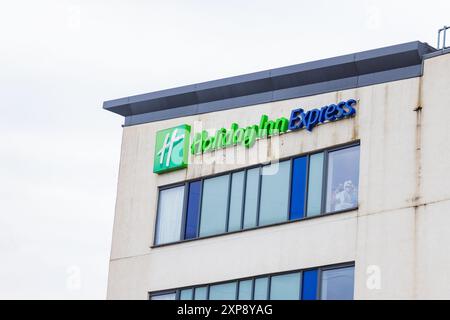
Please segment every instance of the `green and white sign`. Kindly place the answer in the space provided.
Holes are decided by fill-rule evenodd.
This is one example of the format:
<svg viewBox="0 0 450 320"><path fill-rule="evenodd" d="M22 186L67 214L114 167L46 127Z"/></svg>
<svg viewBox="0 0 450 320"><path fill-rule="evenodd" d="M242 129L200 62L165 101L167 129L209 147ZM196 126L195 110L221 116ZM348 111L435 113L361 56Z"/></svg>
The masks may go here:
<svg viewBox="0 0 450 320"><path fill-rule="evenodd" d="M156 135L156 140L153 172L158 174L174 170L182 169L187 167L189 148L191 127L188 125L181 125L179 126L158 131Z"/></svg>

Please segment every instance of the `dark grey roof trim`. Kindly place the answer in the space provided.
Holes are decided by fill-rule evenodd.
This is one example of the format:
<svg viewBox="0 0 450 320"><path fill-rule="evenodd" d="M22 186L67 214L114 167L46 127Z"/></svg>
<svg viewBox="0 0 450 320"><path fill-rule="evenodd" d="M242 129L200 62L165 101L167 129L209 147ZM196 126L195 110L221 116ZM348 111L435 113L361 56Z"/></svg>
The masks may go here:
<svg viewBox="0 0 450 320"><path fill-rule="evenodd" d="M444 49L439 49L434 51L430 53L424 54L423 58L424 60L436 57L442 55L446 54L450 54L450 48L442 48Z"/></svg>
<svg viewBox="0 0 450 320"><path fill-rule="evenodd" d="M416 41L388 47L285 67L217 80L165 90L104 102L103 108L116 113L125 116L125 126L229 109L281 100L301 97L340 90L355 88L374 84L420 76L423 55L437 51L425 43Z"/></svg>

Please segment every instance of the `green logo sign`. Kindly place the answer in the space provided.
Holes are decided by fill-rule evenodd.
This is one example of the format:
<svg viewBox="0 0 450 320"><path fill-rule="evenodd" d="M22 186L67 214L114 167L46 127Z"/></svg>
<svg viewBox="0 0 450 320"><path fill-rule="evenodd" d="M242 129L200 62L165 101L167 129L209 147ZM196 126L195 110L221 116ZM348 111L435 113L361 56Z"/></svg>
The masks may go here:
<svg viewBox="0 0 450 320"><path fill-rule="evenodd" d="M248 148L252 147L257 139L261 139L305 128L307 130L311 132L315 126L323 123L336 121L342 119L351 117L357 113L354 107L358 102L354 98L334 104L327 105L320 108L312 109L306 112L300 108L291 111L290 119L283 117L270 121L267 115L262 115L260 119L260 123L245 127L241 127L236 123L232 123L229 130L222 128L217 130L215 134L210 136L208 131L204 130L195 134L191 145L190 144L190 135L191 127L188 125L181 125L173 128L162 130L157 132L153 172L158 174L174 170L182 169L187 167L189 148L192 155L196 155L236 145L241 144Z"/></svg>
<svg viewBox="0 0 450 320"><path fill-rule="evenodd" d="M158 174L187 167L190 138L190 133L191 127L188 125L181 125L176 127L162 130L157 132L156 137L156 141L153 172Z"/></svg>

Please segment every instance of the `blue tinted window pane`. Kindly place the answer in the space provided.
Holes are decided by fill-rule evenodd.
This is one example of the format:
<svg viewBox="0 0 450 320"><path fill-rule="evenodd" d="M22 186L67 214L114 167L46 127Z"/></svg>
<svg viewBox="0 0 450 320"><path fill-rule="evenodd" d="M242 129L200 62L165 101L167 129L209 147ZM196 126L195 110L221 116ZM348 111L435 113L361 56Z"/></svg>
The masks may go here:
<svg viewBox="0 0 450 320"><path fill-rule="evenodd" d="M200 236L205 236L223 233L226 232L227 212L229 181L229 175L224 175L204 180L202 196L200 232Z"/></svg>
<svg viewBox="0 0 450 320"><path fill-rule="evenodd" d="M195 288L194 295L194 300L207 300L207 287L205 286L203 287L199 287Z"/></svg>
<svg viewBox="0 0 450 320"><path fill-rule="evenodd" d="M298 271L298 273L294 273L275 276L272 276L271 280L270 297L271 300L300 300L300 291L301 275Z"/></svg>
<svg viewBox="0 0 450 320"><path fill-rule="evenodd" d="M329 153L328 168L328 172L327 176L328 180L327 187L327 212L331 212L349 209L357 207L358 201L359 166L359 146L348 148L332 152Z"/></svg>
<svg viewBox="0 0 450 320"><path fill-rule="evenodd" d="M354 267L347 267L344 268L325 270L322 272L321 295L322 300L353 300L354 284Z"/></svg>
<svg viewBox="0 0 450 320"><path fill-rule="evenodd" d="M182 289L184 290L180 290L180 300L192 300L193 296L193 289Z"/></svg>
<svg viewBox="0 0 450 320"><path fill-rule="evenodd" d="M301 157L293 160L292 184L291 197L290 220L300 219L304 217L305 198L305 194L307 171L307 157Z"/></svg>
<svg viewBox="0 0 450 320"><path fill-rule="evenodd" d="M241 228L242 213L244 192L245 172L241 171L232 174L230 201L229 222L228 231L233 231L240 230Z"/></svg>
<svg viewBox="0 0 450 320"><path fill-rule="evenodd" d="M161 294L152 295L150 299L151 300L175 300L176 298L176 294L174 291L173 293Z"/></svg>
<svg viewBox="0 0 450 320"><path fill-rule="evenodd" d="M267 297L268 291L268 277L263 277L265 278L259 278L255 279L254 298L254 300L266 300L269 298Z"/></svg>
<svg viewBox="0 0 450 320"><path fill-rule="evenodd" d="M282 162L276 163L263 167L261 172L262 178L261 187L260 206L259 225L266 225L286 221L288 220L289 185L290 181L290 171L291 161L284 161Z"/></svg>
<svg viewBox="0 0 450 320"><path fill-rule="evenodd" d="M322 194L323 166L323 161L324 157L323 153L318 153L320 154L315 154L310 157L309 169L308 188L307 216L315 216L321 214Z"/></svg>
<svg viewBox="0 0 450 320"><path fill-rule="evenodd" d="M227 283L215 285L210 286L209 296L209 300L235 300L236 298L237 282L229 282L231 283Z"/></svg>
<svg viewBox="0 0 450 320"><path fill-rule="evenodd" d="M191 239L197 237L198 221L200 206L201 181L196 181L189 184L189 191L187 209L186 224L185 235L185 239Z"/></svg>
<svg viewBox="0 0 450 320"><path fill-rule="evenodd" d="M259 182L260 168L255 168L247 171L247 175L245 197L244 222L244 228L248 228L255 227L257 223L257 208L258 204Z"/></svg>
<svg viewBox="0 0 450 320"><path fill-rule="evenodd" d="M252 291L253 281L251 280L243 280L245 281L240 281L239 286L239 290L238 299L241 300L252 300Z"/></svg>
<svg viewBox="0 0 450 320"><path fill-rule="evenodd" d="M317 299L318 277L318 271L319 270L315 269L314 270L310 270L306 271L303 272L302 291L302 300L315 300Z"/></svg>
<svg viewBox="0 0 450 320"><path fill-rule="evenodd" d="M181 236L181 231L184 196L184 186L177 187L163 190L161 190L159 194L158 215L155 243L157 244L161 244L179 241Z"/></svg>

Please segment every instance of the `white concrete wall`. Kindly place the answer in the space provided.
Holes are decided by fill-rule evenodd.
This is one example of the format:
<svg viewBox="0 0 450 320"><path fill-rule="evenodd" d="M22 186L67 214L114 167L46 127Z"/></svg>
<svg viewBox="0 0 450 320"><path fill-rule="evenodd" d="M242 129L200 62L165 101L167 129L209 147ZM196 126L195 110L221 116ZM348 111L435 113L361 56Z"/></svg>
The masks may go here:
<svg viewBox="0 0 450 320"><path fill-rule="evenodd" d="M450 299L450 252L449 248L450 242L450 126L449 122L450 116L450 53L425 61L425 71L422 81L421 102L423 109L421 113L420 148L420 154L418 172L418 186L416 238L416 298L441 298Z"/></svg>
<svg viewBox="0 0 450 320"><path fill-rule="evenodd" d="M355 299L450 298L450 256L446 250L450 240L450 170L449 127L447 123L450 113L450 54L425 60L425 72L423 77L410 79L343 91L140 125L124 128L108 288L108 299L146 299L148 291L152 291L213 282L275 272L319 266L355 260ZM159 186L259 163L261 159L253 159L244 164L220 164L220 159L228 159L233 152L255 154L257 148L264 149L266 141L261 140L249 151L240 146L205 156L205 160L212 161L211 165L190 165L187 169L157 176L152 171L155 133L159 130L185 123L193 125L195 121L201 121L204 129L227 127L234 121L243 126L259 123L260 116L264 113L272 119L282 116L289 117L291 110L300 106L309 109L341 101L350 98L359 99L356 117L318 126L310 133L305 130L284 134L278 138L279 148L268 148L265 153L268 159L291 156L357 140L361 140L359 200L359 209L352 212L185 243L151 249L155 222L157 190ZM377 265L381 271L381 289L370 290L367 286L367 266ZM422 111L415 111L419 105Z"/></svg>

